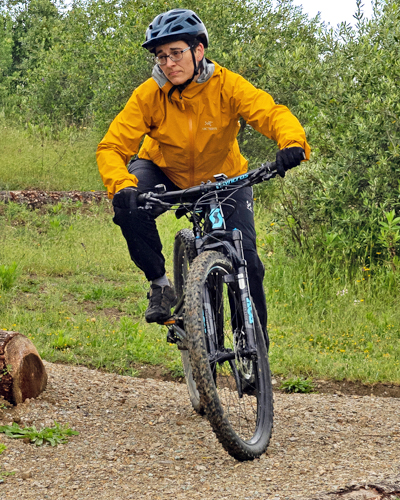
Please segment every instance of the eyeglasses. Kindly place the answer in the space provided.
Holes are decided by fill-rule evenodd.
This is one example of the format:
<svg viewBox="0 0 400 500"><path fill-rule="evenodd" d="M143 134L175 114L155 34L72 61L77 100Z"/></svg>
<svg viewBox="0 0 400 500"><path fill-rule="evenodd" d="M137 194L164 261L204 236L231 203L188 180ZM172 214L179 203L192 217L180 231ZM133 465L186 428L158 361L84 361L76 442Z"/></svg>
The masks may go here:
<svg viewBox="0 0 400 500"><path fill-rule="evenodd" d="M172 51L172 53L168 55L160 56L155 57L155 63L161 66L166 64L167 62L167 58L170 58L172 62L177 62L183 59L183 54L191 48L192 47L187 47L186 49L182 50L176 50Z"/></svg>

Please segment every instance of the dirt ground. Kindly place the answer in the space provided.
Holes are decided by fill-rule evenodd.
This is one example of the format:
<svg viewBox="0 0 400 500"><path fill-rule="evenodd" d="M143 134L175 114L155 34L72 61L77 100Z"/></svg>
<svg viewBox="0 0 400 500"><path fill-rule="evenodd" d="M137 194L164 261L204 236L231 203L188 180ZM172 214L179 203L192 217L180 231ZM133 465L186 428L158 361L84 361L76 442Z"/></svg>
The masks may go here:
<svg viewBox="0 0 400 500"><path fill-rule="evenodd" d="M396 498L396 477L399 473L400 457L400 398L385 397L333 394L285 394L275 391L275 414L273 438L267 451L261 458L252 462L240 463L227 455L214 436L207 420L192 411L184 384L150 378L135 378L104 373L83 367L45 363L49 378L47 390L38 398L15 407L0 410L0 426L15 421L22 425L51 426L56 422L69 425L80 434L70 438L69 443L55 447L45 446L38 447L0 435L0 440L7 448L0 457L1 464L0 475L4 481L0 486L0 500L22 500L65 499L71 500L184 499L202 499L279 500L329 498L381 499L385 493L372 487L387 480L389 485L385 498Z"/></svg>
<svg viewBox="0 0 400 500"><path fill-rule="evenodd" d="M355 396L368 396L385 397L400 398L400 386L395 384L387 383L365 384L361 382L356 382L344 380L343 381L327 380L317 380L313 382L316 393ZM138 373L138 378L152 378L167 381L173 381L181 383L185 383L184 378L179 379L175 379L162 367L153 366L147 365L137 364L132 366ZM285 379L274 375L274 392L284 392L279 389L281 384Z"/></svg>

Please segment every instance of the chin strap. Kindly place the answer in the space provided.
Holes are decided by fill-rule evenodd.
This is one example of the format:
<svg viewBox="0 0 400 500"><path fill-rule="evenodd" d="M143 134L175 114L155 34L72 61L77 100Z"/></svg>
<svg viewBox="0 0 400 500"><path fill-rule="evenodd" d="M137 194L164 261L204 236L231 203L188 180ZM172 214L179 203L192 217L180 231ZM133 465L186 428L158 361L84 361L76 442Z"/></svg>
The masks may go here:
<svg viewBox="0 0 400 500"><path fill-rule="evenodd" d="M202 63L201 61L198 65L197 63L193 47L191 45L190 51L191 51L194 68L194 72L191 78L186 81L185 83L178 85L173 85L168 93L168 99L171 103L172 101L172 96L175 90L178 89L180 94L184 91L184 90L193 80L200 72L201 70Z"/></svg>
<svg viewBox="0 0 400 500"><path fill-rule="evenodd" d="M189 80L191 81L193 80L195 76L199 74L200 68L200 62L198 65L197 63L194 50L192 46L191 49L191 51L194 68L194 72L192 78Z"/></svg>

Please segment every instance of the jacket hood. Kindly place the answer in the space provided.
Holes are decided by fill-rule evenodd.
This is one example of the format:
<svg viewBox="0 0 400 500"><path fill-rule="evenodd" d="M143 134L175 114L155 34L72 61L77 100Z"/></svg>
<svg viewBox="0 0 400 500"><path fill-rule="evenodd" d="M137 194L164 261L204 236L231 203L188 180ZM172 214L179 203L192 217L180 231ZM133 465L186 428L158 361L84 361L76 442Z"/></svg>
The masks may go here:
<svg viewBox="0 0 400 500"><path fill-rule="evenodd" d="M191 88L196 85L205 83L211 78L214 73L215 69L215 63L209 60L204 57L201 63L203 68L196 82L192 82L185 90ZM158 65L154 65L152 73L152 77L163 91L168 93L168 92L172 86L172 84L167 78L162 70Z"/></svg>

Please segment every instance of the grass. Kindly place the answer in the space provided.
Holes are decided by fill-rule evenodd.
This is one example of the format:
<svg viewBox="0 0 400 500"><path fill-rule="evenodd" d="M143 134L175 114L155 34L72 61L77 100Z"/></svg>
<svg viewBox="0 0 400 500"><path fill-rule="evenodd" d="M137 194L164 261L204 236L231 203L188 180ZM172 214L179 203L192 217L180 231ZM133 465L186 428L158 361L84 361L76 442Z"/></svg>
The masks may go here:
<svg viewBox="0 0 400 500"><path fill-rule="evenodd" d="M0 265L0 289L7 290L11 288L18 277L17 272L18 267L15 261L10 265Z"/></svg>
<svg viewBox="0 0 400 500"><path fill-rule="evenodd" d="M55 140L50 137L49 131L45 130L40 133L23 130L14 126L2 119L0 114L0 133L2 138L0 148L0 190L38 189L47 190L103 190L104 188L96 166L95 153L99 137L92 131L84 129L67 129L62 132L60 140Z"/></svg>
<svg viewBox="0 0 400 500"><path fill-rule="evenodd" d="M0 291L0 328L20 331L33 340L44 360L73 363L134 375L138 363L161 365L167 372L181 376L180 356L175 347L166 344L166 329L158 325L147 325L143 319L146 304L147 282L131 263L125 242L118 227L113 224L110 204L105 202L100 205L85 207L78 203L64 203L34 211L16 204L0 205L0 230L3 240L0 249L0 262L7 267L17 262L19 276L12 288ZM278 230L271 232L269 224L257 213L259 251L266 266L265 286L269 308L270 355L272 372L285 377L310 377L400 383L400 316L395 275L385 268L360 270L358 277L351 279L322 266L310 266L306 257L285 255ZM184 224L169 214L161 216L158 223L171 276L173 234Z"/></svg>
<svg viewBox="0 0 400 500"><path fill-rule="evenodd" d="M179 352L165 342L166 329L157 325L148 325L143 321L148 284L131 262L121 230L112 223L112 211L109 202L93 206L65 202L33 211L15 204L0 205L0 328L20 331L32 339L43 358L52 361L84 364L91 367L135 375L138 362L159 365L177 377L182 375ZM270 356L273 373L284 377L323 378L400 383L400 310L398 297L400 274L387 267L360 266L355 276L349 276L345 269L334 268L328 263L310 259L310 254L289 255L281 227L268 210L256 204L257 246L266 268L265 283L269 315ZM46 130L20 130L0 117L1 146L0 189L98 190L103 188L97 169L94 155L98 138L93 131L81 129L63 130L61 140L55 141ZM172 278L173 234L186 223L176 220L172 214L165 214L158 222L167 262L167 271Z"/></svg>
<svg viewBox="0 0 400 500"><path fill-rule="evenodd" d="M400 277L384 266L360 266L355 276L350 277L341 269L333 269L322 261L310 264L308 255L286 256L282 250L282 244L276 231L272 234L266 231L261 253L266 263L266 285L270 316L269 329L271 340L271 363L275 374L287 375L290 365L292 374L324 378L359 380L370 383L381 382L391 382L400 383L400 318L398 292Z"/></svg>
<svg viewBox="0 0 400 500"><path fill-rule="evenodd" d="M119 228L112 223L112 212L108 201L101 205L84 208L79 204L63 204L55 210L51 206L39 211L31 211L20 205L0 205L0 231L3 236L3 243L0 249L0 262L17 262L20 275L14 287L7 290L0 290L0 328L19 331L32 339L44 360L84 364L92 367L129 374L136 374L135 363L146 363L165 366L165 370L181 376L180 359L177 349L165 343L166 330L158 325L148 325L144 323L144 311L147 305L146 294L148 285L143 276L137 272L130 260L126 245ZM165 233L178 228L178 221L164 220L161 224ZM167 256L172 254L173 238L166 245Z"/></svg>

